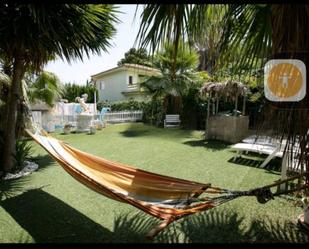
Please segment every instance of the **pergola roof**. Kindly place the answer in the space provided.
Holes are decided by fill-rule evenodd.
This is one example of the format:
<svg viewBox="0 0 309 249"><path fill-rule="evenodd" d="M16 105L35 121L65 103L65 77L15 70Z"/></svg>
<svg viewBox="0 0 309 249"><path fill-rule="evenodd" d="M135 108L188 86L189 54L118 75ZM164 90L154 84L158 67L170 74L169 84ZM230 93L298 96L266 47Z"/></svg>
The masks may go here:
<svg viewBox="0 0 309 249"><path fill-rule="evenodd" d="M243 96L247 94L248 90L247 86L242 83L237 81L228 80L224 82L206 82L200 90L202 94L203 93L215 94L217 96L223 96L230 97Z"/></svg>

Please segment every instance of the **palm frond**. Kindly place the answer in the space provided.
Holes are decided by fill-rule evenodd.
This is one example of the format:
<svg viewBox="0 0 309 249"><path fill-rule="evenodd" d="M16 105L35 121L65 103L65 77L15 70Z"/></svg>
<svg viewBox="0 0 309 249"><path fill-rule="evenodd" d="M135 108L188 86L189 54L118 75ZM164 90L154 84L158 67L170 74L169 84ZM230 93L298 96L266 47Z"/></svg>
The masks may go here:
<svg viewBox="0 0 309 249"><path fill-rule="evenodd" d="M153 53L157 50L161 48L163 44L167 42L174 41L175 47L177 51L178 42L182 37L183 41L186 35L186 30L188 30L188 21L192 6L188 4L147 4L144 8L141 18L141 24L137 36L135 44L137 41L140 47L147 47L149 44Z"/></svg>
<svg viewBox="0 0 309 249"><path fill-rule="evenodd" d="M248 65L248 69L253 68L261 67L268 57L271 47L271 24L269 20L271 13L269 5L230 5L227 10L224 17L223 24L224 25L223 36L220 45L222 54L221 57L221 65L232 60L234 63L234 73L242 69L244 65ZM239 50L239 56L238 60L233 60L231 59L235 51Z"/></svg>
<svg viewBox="0 0 309 249"><path fill-rule="evenodd" d="M48 6L43 4L29 5L13 3L5 4L0 4L1 20L1 24L0 35L2 38L0 42L0 47L8 58L22 57L27 63L38 69L52 57L56 55L63 59L70 61L77 58L82 60L84 52L88 57L90 53L99 53L105 51L111 46L110 40L116 32L114 24L120 21L116 17L117 9L112 5L104 4L87 4L83 5L77 4L56 4Z"/></svg>
<svg viewBox="0 0 309 249"><path fill-rule="evenodd" d="M52 107L53 106L55 101L59 99L60 99L64 89L60 81L56 75L50 72L44 71L35 79L35 81L31 83L27 83L31 85L29 85L27 90L27 94L31 103L35 103L38 100L45 102L48 105Z"/></svg>

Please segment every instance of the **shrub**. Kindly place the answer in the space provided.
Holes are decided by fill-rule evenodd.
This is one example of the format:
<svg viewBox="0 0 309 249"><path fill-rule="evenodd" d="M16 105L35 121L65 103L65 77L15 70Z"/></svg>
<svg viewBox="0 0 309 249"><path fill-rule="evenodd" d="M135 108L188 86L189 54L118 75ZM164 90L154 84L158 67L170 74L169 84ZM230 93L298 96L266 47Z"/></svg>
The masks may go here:
<svg viewBox="0 0 309 249"><path fill-rule="evenodd" d="M88 103L94 103L94 93L96 93L96 98L98 98L98 92L96 88L90 85L84 85L82 86L74 84L68 83L67 82L64 86L64 90L62 96L63 99L67 99L70 102L75 102L76 97L80 97L81 95L85 93L88 95L87 102Z"/></svg>
<svg viewBox="0 0 309 249"><path fill-rule="evenodd" d="M100 110L104 107L111 107L111 103L107 101L101 101L97 103L97 110L100 111L102 111Z"/></svg>
<svg viewBox="0 0 309 249"><path fill-rule="evenodd" d="M22 169L25 161L28 160L33 160L32 155L31 157L32 151L32 146L29 144L28 144L26 140L17 140L16 143L15 147L16 149L16 153L14 156L15 163L14 168L14 170L18 170Z"/></svg>
<svg viewBox="0 0 309 249"><path fill-rule="evenodd" d="M164 109L163 102L160 100L152 100L146 103L145 104L143 110L143 121L144 123L148 123L152 125L161 126L163 126L164 114L165 114Z"/></svg>
<svg viewBox="0 0 309 249"><path fill-rule="evenodd" d="M126 101L116 102L111 104L111 103L104 101L99 102L96 109L100 110L104 107L110 107L112 112L113 111L128 111L139 110L143 111L143 122L158 126L163 126L164 112L163 104L162 100L152 100L147 102L137 101L130 99L132 100Z"/></svg>
<svg viewBox="0 0 309 249"><path fill-rule="evenodd" d="M122 111L139 110L143 110L144 108L145 102L141 102L130 99L129 101L116 102L112 104L111 105L111 111Z"/></svg>

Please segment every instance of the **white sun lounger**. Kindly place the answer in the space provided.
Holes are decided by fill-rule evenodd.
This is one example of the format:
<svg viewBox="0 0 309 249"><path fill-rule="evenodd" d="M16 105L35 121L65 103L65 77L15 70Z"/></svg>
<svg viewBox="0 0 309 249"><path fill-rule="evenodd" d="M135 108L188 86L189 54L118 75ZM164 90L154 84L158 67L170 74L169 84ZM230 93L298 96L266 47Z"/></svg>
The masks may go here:
<svg viewBox="0 0 309 249"><path fill-rule="evenodd" d="M280 151L280 146L279 146L268 144L241 143L237 143L231 147L231 151L232 150L236 151L236 155L232 158L234 162L238 156L239 158L243 152L251 152L268 155L264 162L259 166L263 168L274 158L277 157L282 157L284 152Z"/></svg>

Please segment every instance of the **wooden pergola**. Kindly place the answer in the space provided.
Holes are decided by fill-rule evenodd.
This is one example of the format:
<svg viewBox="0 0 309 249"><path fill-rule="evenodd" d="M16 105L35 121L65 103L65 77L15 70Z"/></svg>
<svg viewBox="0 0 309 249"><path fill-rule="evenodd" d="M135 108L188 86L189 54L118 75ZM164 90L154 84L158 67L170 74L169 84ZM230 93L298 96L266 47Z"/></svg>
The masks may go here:
<svg viewBox="0 0 309 249"><path fill-rule="evenodd" d="M246 85L238 81L228 80L224 82L206 82L200 90L201 94L206 94L208 98L207 117L206 122L206 126L208 126L208 122L210 114L210 110L211 100L213 104L212 106L213 114L214 115L218 113L219 103L220 98L224 97L227 102L229 100L235 103L235 116L238 106L238 101L239 97L243 97L243 101L242 114L245 115L246 100L246 96L248 92L248 89Z"/></svg>

